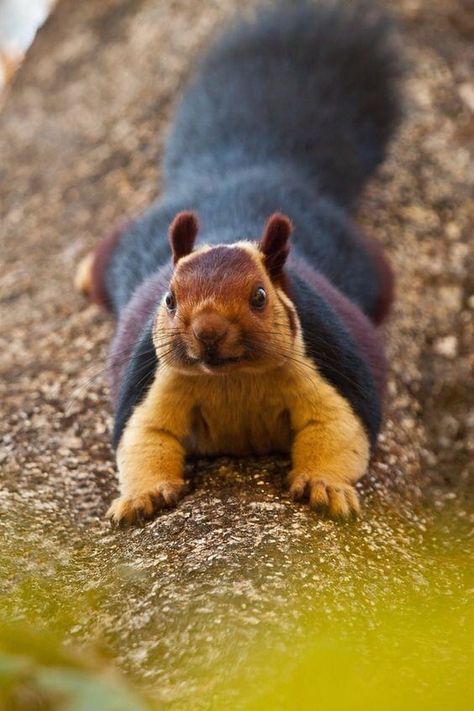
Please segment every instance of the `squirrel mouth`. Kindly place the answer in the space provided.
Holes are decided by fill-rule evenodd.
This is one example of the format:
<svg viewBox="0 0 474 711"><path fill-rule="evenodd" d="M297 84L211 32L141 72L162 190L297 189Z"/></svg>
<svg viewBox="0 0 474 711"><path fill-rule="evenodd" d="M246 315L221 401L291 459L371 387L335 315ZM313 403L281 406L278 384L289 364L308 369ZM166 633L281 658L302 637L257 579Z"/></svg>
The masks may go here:
<svg viewBox="0 0 474 711"><path fill-rule="evenodd" d="M207 368L220 368L226 365L235 364L240 362L241 358L237 357L221 357L213 354L204 356L199 362Z"/></svg>

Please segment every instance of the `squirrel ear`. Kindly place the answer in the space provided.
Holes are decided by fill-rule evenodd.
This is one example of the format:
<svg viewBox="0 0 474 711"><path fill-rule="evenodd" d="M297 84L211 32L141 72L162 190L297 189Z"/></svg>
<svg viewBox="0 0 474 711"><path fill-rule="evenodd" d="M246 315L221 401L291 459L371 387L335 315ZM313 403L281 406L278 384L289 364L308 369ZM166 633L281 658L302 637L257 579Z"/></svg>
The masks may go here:
<svg viewBox="0 0 474 711"><path fill-rule="evenodd" d="M288 242L292 231L292 223L288 217L280 213L275 213L268 218L265 225L264 232L259 244L259 250L264 254L264 263L271 278L278 279L281 275L285 263L289 253L289 246Z"/></svg>
<svg viewBox="0 0 474 711"><path fill-rule="evenodd" d="M169 232L169 239L173 255L173 261L175 265L179 259L187 255L192 251L199 227L197 216L192 212L184 211L177 214L170 225Z"/></svg>

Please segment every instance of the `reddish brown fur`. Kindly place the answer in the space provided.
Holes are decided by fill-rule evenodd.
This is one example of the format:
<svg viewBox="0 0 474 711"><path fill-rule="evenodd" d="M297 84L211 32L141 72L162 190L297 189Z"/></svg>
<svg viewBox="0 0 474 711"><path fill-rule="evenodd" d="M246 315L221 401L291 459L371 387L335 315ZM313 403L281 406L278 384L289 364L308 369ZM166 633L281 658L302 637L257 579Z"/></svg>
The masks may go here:
<svg viewBox="0 0 474 711"><path fill-rule="evenodd" d="M267 221L265 226L263 235L259 244L259 249L263 253L265 266L273 281L279 281L282 275L283 268L289 253L289 246L288 242L292 231L292 224L288 217L279 213L274 213Z"/></svg>
<svg viewBox="0 0 474 711"><path fill-rule="evenodd" d="M215 295L225 302L231 302L233 298L242 299L243 293L248 292L249 299L251 288L261 281L262 273L250 255L244 249L236 247L218 246L206 251L197 253L188 261L178 264L172 282L172 287L179 302L183 300L195 303Z"/></svg>
<svg viewBox="0 0 474 711"><path fill-rule="evenodd" d="M176 299L177 309L171 313L162 307L157 326L157 332L166 332L175 338L175 354L178 359L184 345L188 358L202 358L206 353L206 347L199 338L199 329L204 325L207 329L217 314L222 338L216 338L212 346L215 355L221 359L238 359L255 363L258 359L262 367L269 362L271 341L275 338L275 313L279 313L278 322L282 321L288 312L276 292L256 248L255 255L244 246L224 246L220 245L191 254L177 264L171 282L171 289ZM251 307L251 298L257 287L264 287L269 302L260 310ZM288 317L286 333L295 335L296 325ZM282 323L278 323L277 328L286 331ZM282 333L282 343L288 341ZM186 359L180 356L185 366Z"/></svg>
<svg viewBox="0 0 474 711"><path fill-rule="evenodd" d="M372 317L375 323L378 324L382 322L389 312L394 296L394 277L392 269L379 243L374 239L361 230L358 230L358 237L372 258L374 262L379 282L380 294L375 311Z"/></svg>
<svg viewBox="0 0 474 711"><path fill-rule="evenodd" d="M169 232L169 240L171 245L173 256L174 265L183 257L188 255L192 251L199 227L197 216L192 212L183 211L177 214L170 225Z"/></svg>
<svg viewBox="0 0 474 711"><path fill-rule="evenodd" d="M90 299L107 310L112 310L112 306L110 298L105 285L105 273L113 253L122 235L125 231L129 224L129 221L122 221L115 227L111 233L101 240L95 249L91 272L91 288Z"/></svg>

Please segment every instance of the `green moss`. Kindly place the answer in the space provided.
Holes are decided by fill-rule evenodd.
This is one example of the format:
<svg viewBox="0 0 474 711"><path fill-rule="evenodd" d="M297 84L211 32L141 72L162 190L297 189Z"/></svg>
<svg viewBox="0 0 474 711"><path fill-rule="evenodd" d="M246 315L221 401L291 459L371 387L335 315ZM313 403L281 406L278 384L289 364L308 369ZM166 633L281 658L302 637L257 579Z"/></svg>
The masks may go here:
<svg viewBox="0 0 474 711"><path fill-rule="evenodd" d="M321 529L331 542L324 545L317 538L286 552L285 576L274 575L283 564L282 553L273 545L261 554L272 575L224 566L205 571L207 584L206 605L184 607L186 615L173 617L162 610L150 591L170 582L153 576L152 548L145 558L141 532L128 532L109 537L115 551L85 533L71 541L58 538L54 526L39 541L26 533L8 536L0 554L4 586L0 609L0 710L132 711L153 708L269 711L288 709L336 711L382 709L396 711L474 708L472 679L474 626L472 595L474 576L466 516L458 526L455 513L432 518L430 525L412 526L389 514L354 526L327 526ZM187 586L196 591L196 581L182 576L172 581L177 602ZM141 614L140 626L127 625ZM154 703L142 696L145 686Z"/></svg>
<svg viewBox="0 0 474 711"><path fill-rule="evenodd" d="M130 689L128 685L111 666L110 662L96 653L67 650L58 639L42 631L27 630L24 625L0 625L0 708L6 711L51 711L66 709L70 711L146 711L151 705Z"/></svg>

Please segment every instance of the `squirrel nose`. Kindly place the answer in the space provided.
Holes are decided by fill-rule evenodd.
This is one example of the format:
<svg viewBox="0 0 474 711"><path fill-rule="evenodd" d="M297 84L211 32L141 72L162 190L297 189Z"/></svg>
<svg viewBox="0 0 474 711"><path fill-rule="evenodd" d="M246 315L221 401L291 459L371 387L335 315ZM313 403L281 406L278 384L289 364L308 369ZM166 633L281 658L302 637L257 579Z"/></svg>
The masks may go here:
<svg viewBox="0 0 474 711"><path fill-rule="evenodd" d="M228 331L228 324L227 320L218 314L212 313L203 313L194 318L192 322L192 330L196 339L208 347L216 344L224 338Z"/></svg>

